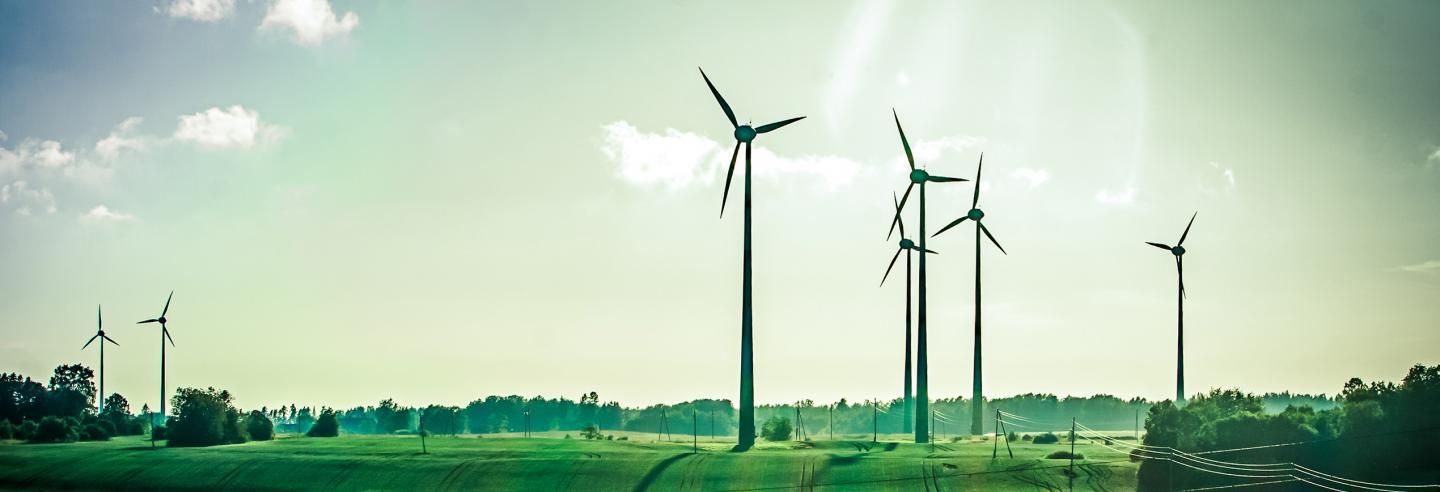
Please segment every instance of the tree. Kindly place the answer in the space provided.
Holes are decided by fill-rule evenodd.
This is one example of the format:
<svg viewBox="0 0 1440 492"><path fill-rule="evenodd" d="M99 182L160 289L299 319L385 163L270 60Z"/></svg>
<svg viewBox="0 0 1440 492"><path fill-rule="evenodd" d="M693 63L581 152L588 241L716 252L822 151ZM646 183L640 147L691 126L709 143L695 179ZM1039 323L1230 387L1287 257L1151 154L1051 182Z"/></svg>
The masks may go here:
<svg viewBox="0 0 1440 492"><path fill-rule="evenodd" d="M323 408L319 417L306 434L310 437L335 437L339 435L339 424L335 412L328 408Z"/></svg>
<svg viewBox="0 0 1440 492"><path fill-rule="evenodd" d="M790 439L793 429L793 425L789 418L776 415L769 418L762 424L761 436L770 441L786 441Z"/></svg>
<svg viewBox="0 0 1440 492"><path fill-rule="evenodd" d="M267 441L273 439L274 435L274 426L272 421L262 411L251 411L247 416L245 423L246 432L250 440L261 441Z"/></svg>
<svg viewBox="0 0 1440 492"><path fill-rule="evenodd" d="M50 380L49 392L46 398L47 415L68 416L78 418L93 408L96 392L94 380L94 371L80 364L57 366Z"/></svg>
<svg viewBox="0 0 1440 492"><path fill-rule="evenodd" d="M128 401L119 393L114 393L105 399L104 411L99 417L101 421L109 423L113 428L113 435L138 435L143 433L143 427L138 418L131 416Z"/></svg>
<svg viewBox="0 0 1440 492"><path fill-rule="evenodd" d="M45 416L33 432L28 437L29 442L36 443L51 443L76 441L79 437L78 429L79 424L75 419L68 417Z"/></svg>
<svg viewBox="0 0 1440 492"><path fill-rule="evenodd" d="M209 388L203 390L194 388L178 388L171 402L176 416L170 419L167 430L168 446L207 446L221 444L241 443L245 441L245 431L240 425L238 411L231 405L232 397L228 391Z"/></svg>

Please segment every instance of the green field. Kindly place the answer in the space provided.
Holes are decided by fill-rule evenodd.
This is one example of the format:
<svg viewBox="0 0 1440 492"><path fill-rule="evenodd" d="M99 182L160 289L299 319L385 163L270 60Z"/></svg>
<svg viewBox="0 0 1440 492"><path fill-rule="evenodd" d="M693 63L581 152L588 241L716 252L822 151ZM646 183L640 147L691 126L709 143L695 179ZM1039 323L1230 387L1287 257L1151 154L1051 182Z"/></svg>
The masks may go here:
<svg viewBox="0 0 1440 492"><path fill-rule="evenodd" d="M0 444L0 488L91 489L138 488L148 489L465 490L773 490L823 488L829 490L952 490L978 488L988 490L1059 490L1067 485L1066 460L1043 459L1045 455L1069 445L1015 444L1015 459L1006 458L1002 442L999 460L991 462L991 441L945 442L934 446L890 442L870 443L867 435L854 441L819 441L812 443L765 443L746 453L729 452L730 443L700 441L700 453L693 453L689 442L655 442L654 434L620 433L627 441L587 441L550 433L529 439L514 437L437 436L427 440L429 453L421 455L417 436L345 436L337 438L283 437L277 440L207 448L151 448L149 442L135 436L108 441L42 445L7 442ZM1075 490L1134 490L1137 466L1105 448L1080 442L1075 449L1089 458L1077 462Z"/></svg>

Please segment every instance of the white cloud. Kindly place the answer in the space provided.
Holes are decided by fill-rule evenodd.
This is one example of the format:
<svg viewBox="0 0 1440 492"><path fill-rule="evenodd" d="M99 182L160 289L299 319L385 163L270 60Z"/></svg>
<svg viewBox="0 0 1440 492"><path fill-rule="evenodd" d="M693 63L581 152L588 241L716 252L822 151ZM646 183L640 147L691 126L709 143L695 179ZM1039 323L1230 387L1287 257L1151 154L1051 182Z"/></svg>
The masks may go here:
<svg viewBox="0 0 1440 492"><path fill-rule="evenodd" d="M1397 267L1398 270L1412 273L1429 274L1440 273L1440 260L1429 260L1416 264Z"/></svg>
<svg viewBox="0 0 1440 492"><path fill-rule="evenodd" d="M114 211L103 205L98 205L86 213L81 215L79 219L82 223L93 224L112 223L130 221L136 218L131 214Z"/></svg>
<svg viewBox="0 0 1440 492"><path fill-rule="evenodd" d="M337 18L328 0L271 0L265 16L259 28L263 30L272 29L281 29L290 31L295 42L299 44L312 46L321 44L328 38L346 35L359 24L358 15L353 12L347 12Z"/></svg>
<svg viewBox="0 0 1440 492"><path fill-rule="evenodd" d="M59 142L51 140L46 140L36 144L32 141L22 142L22 146L30 146L29 152L37 164L43 167L54 168L62 167L75 161L75 156L74 152L68 152L63 150Z"/></svg>
<svg viewBox="0 0 1440 492"><path fill-rule="evenodd" d="M1042 169L1035 169L1021 168L1014 171L1010 174L1011 177L1026 182L1032 188L1038 187L1048 181L1050 177L1048 170Z"/></svg>
<svg viewBox="0 0 1440 492"><path fill-rule="evenodd" d="M7 208L13 207L16 215L29 216L39 213L52 214L57 211L56 203L53 194L47 189L32 189L26 181L15 181L0 188L0 204Z"/></svg>
<svg viewBox="0 0 1440 492"><path fill-rule="evenodd" d="M134 129L142 120L139 116L126 119L113 130L108 137L97 142L95 146L96 153L104 160L113 160L118 157L122 150L128 150L143 151L146 147L146 142L140 137L134 137L130 136Z"/></svg>
<svg viewBox="0 0 1440 492"><path fill-rule="evenodd" d="M658 133L643 132L623 120L604 125L600 151L616 166L616 176L629 183L644 186L661 184L672 190L684 188L695 184L706 185L722 178L734 149L733 142L720 143L706 137L673 129ZM828 189L832 190L851 183L863 167L860 163L843 157L828 155L804 155L797 157L781 156L766 148L755 146L752 152L756 178L777 178L788 175L818 176Z"/></svg>
<svg viewBox="0 0 1440 492"><path fill-rule="evenodd" d="M198 21L207 22L214 22L229 16L234 13L235 0L173 0L166 9L166 13L171 17L180 18L187 18Z"/></svg>
<svg viewBox="0 0 1440 492"><path fill-rule="evenodd" d="M1118 192L1113 192L1107 189L1099 190L1094 197L1097 202L1109 205L1128 205L1134 202L1137 192L1136 188L1132 187L1127 187L1124 191Z"/></svg>
<svg viewBox="0 0 1440 492"><path fill-rule="evenodd" d="M1433 152L1427 157L1426 166L1432 169L1439 165L1440 165L1440 146L1437 146ZM3 132L0 132L0 137L4 137L3 136ZM4 138L0 138L1 141Z"/></svg>
<svg viewBox="0 0 1440 492"><path fill-rule="evenodd" d="M4 141L8 139L8 135L4 132L0 130L0 141Z"/></svg>
<svg viewBox="0 0 1440 492"><path fill-rule="evenodd" d="M267 145L279 140L285 133L285 129L260 122L258 112L235 105L223 110L215 107L194 114L179 116L180 122L173 137L181 141L193 142L203 147L214 148L251 148L257 145Z"/></svg>

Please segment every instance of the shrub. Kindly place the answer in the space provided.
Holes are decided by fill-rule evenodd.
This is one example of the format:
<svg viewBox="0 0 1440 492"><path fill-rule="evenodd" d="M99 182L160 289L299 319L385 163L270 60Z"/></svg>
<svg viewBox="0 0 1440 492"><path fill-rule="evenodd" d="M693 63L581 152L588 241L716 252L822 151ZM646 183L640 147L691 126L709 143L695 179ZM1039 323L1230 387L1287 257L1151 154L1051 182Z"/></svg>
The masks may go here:
<svg viewBox="0 0 1440 492"><path fill-rule="evenodd" d="M567 434L564 435L564 439L568 440L572 439L571 435L567 433Z"/></svg>
<svg viewBox="0 0 1440 492"><path fill-rule="evenodd" d="M1053 452L1046 456L1047 459L1071 459L1072 455L1069 451L1063 450ZM1079 460L1083 460L1084 458L1083 454L1079 453L1075 453L1072 458Z"/></svg>
<svg viewBox="0 0 1440 492"><path fill-rule="evenodd" d="M603 438L603 434L599 431L598 427L592 424L586 426L581 430L580 435L588 440L597 440Z"/></svg>
<svg viewBox="0 0 1440 492"><path fill-rule="evenodd" d="M1026 434L1027 435L1023 435L1021 439L1024 441L1032 441L1034 437L1032 435Z"/></svg>
<svg viewBox="0 0 1440 492"><path fill-rule="evenodd" d="M615 440L622 441L629 441L628 436L622 436L618 438Z"/></svg>
<svg viewBox="0 0 1440 492"><path fill-rule="evenodd" d="M18 440L28 440L38 431L38 425L35 421L29 420L25 420L19 425L15 427L15 431L13 437Z"/></svg>
<svg viewBox="0 0 1440 492"><path fill-rule="evenodd" d="M1055 444L1059 442L1060 438L1056 434L1049 432L1035 436L1033 439L1033 443L1038 444Z"/></svg>
<svg viewBox="0 0 1440 492"><path fill-rule="evenodd" d="M104 441L109 440L112 434L105 429L98 423L86 424L80 431L78 436L81 441Z"/></svg>
<svg viewBox="0 0 1440 492"><path fill-rule="evenodd" d="M607 435L606 438L606 440L614 440L614 435Z"/></svg>
<svg viewBox="0 0 1440 492"><path fill-rule="evenodd" d="M1019 438L1018 435L1013 430L1006 435L1007 442L1012 442L1020 439Z"/></svg>
<svg viewBox="0 0 1440 492"><path fill-rule="evenodd" d="M249 439L257 441L265 441L272 440L274 436L274 426L271 420L259 411L252 411L246 416L245 426Z"/></svg>
<svg viewBox="0 0 1440 492"><path fill-rule="evenodd" d="M29 437L29 442L36 443L51 443L75 441L78 437L78 422L69 417L63 418L52 416L46 416L41 420L33 434Z"/></svg>
<svg viewBox="0 0 1440 492"><path fill-rule="evenodd" d="M7 420L0 418L0 440L7 440L13 438L15 430L13 425Z"/></svg>
<svg viewBox="0 0 1440 492"><path fill-rule="evenodd" d="M339 427L335 412L329 409L324 409L315 423L309 430L306 435L310 437L337 437L339 433Z"/></svg>
<svg viewBox="0 0 1440 492"><path fill-rule="evenodd" d="M793 427L791 422L788 418L780 416L772 416L763 423L761 431L761 436L770 441L784 441L790 439L793 431Z"/></svg>
<svg viewBox="0 0 1440 492"><path fill-rule="evenodd" d="M153 440L168 440L168 429L165 425L160 425L152 428L151 436Z"/></svg>

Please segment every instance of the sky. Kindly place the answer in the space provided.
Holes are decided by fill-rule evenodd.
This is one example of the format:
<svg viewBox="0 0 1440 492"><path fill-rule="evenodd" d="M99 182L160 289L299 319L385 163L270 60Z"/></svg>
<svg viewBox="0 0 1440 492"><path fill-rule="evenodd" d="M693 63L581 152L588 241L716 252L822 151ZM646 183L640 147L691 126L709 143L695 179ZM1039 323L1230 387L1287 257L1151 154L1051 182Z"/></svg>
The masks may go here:
<svg viewBox="0 0 1440 492"><path fill-rule="evenodd" d="M891 110L898 112L921 165L934 174L972 178L984 152L981 208L1006 254L984 247L985 394L1174 396L1176 275L1171 257L1143 242L1173 243L1197 212L1186 246L1186 380L1189 393L1215 388L1334 394L1349 377L1397 381L1412 364L1440 364L1440 126L1439 3L1431 2L739 2L519 2L288 0L0 1L0 370L46 379L57 364L99 362L90 338L97 303L118 346L106 350L106 390L153 407L158 398L159 330L133 322L157 316L171 290L169 386L230 389L240 406L464 403L489 394L566 396L592 391L629 406L738 395L741 215L738 185L722 218L718 217L732 130L696 70L702 66L744 123L808 117L756 140L754 206L756 398L761 403L898 397L902 391L904 276L878 286L896 244L884 236L907 173ZM968 226L929 240L930 379L935 397L968 396L971 380L975 244ZM973 183L932 185L927 211L931 232L967 211ZM905 214L912 235L919 227L914 203Z"/></svg>

